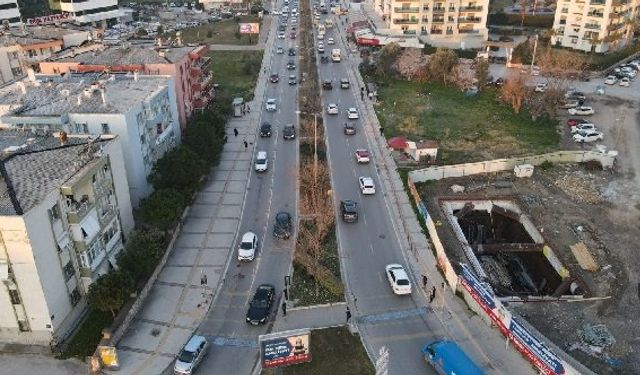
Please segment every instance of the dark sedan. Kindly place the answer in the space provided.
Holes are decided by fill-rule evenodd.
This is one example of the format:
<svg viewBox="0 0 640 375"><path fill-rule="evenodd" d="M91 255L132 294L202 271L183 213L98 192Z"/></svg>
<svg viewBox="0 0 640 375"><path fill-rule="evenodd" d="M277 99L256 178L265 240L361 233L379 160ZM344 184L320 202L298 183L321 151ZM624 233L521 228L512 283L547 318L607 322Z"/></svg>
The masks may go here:
<svg viewBox="0 0 640 375"><path fill-rule="evenodd" d="M286 140L294 139L295 137L295 128L293 124L287 124L283 129L283 138Z"/></svg>
<svg viewBox="0 0 640 375"><path fill-rule="evenodd" d="M260 128L260 136L263 137L270 137L272 132L272 127L270 123L265 122L265 123L262 124Z"/></svg>
<svg viewBox="0 0 640 375"><path fill-rule="evenodd" d="M279 239L286 239L290 238L292 230L292 224L291 215L287 212L280 212L276 214L274 228L273 232L273 236Z"/></svg>
<svg viewBox="0 0 640 375"><path fill-rule="evenodd" d="M275 286L268 284L259 285L250 303L246 316L246 321L250 324L257 325L266 323L273 303L275 292Z"/></svg>
<svg viewBox="0 0 640 375"><path fill-rule="evenodd" d="M279 82L279 75L277 74L271 74L270 78L269 79L271 83L275 83Z"/></svg>
<svg viewBox="0 0 640 375"><path fill-rule="evenodd" d="M296 55L296 51L295 48L289 48L288 53L289 56L294 56Z"/></svg>

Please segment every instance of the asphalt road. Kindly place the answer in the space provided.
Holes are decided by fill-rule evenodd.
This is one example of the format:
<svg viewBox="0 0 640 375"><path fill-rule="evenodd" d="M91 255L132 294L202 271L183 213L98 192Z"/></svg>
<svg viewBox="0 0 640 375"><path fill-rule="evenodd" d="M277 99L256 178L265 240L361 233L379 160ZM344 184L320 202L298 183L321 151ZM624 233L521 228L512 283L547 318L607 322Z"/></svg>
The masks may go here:
<svg viewBox="0 0 640 375"><path fill-rule="evenodd" d="M287 77L291 74L299 75L298 69L291 71L286 69L287 62L293 59L297 62L297 57L288 57L287 48L296 46L297 41L288 38L283 40L270 39L265 48L265 57L271 73L279 73L280 83L268 83L262 102L269 98L277 98L277 112L266 112L263 104L260 123L256 127L256 144L254 156L259 151L267 151L269 158L269 167L267 172L258 173L252 170L245 201L239 234L234 243L236 250L242 235L248 231L256 232L259 242L259 249L254 262L242 263L237 262L237 249L227 272L225 282L209 313L199 329L199 333L209 337L213 345L201 365L198 373L228 373L231 368L235 374L250 374L258 360L257 336L267 332L269 325L256 327L248 325L245 320L248 303L258 285L265 283L274 285L278 291L272 312L273 316L281 300L284 283L284 276L289 274L293 249L293 240L278 240L272 236L274 217L280 211L288 211L296 219L297 188L298 140L283 140L281 131L286 124L297 123L297 86L289 86ZM272 137L260 138L258 134L260 124L265 121L272 123ZM285 54L275 54L276 46L283 46ZM279 22L272 22L270 26L274 31Z"/></svg>

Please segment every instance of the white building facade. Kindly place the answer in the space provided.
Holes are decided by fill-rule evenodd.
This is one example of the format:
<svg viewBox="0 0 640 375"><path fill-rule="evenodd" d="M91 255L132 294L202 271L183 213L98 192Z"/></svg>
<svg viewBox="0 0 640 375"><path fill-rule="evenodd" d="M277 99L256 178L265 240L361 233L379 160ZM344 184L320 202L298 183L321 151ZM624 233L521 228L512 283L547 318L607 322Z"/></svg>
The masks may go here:
<svg viewBox="0 0 640 375"><path fill-rule="evenodd" d="M74 20L75 23L84 24L105 24L107 20L117 19L121 13L120 13L117 0L64 0L60 0L60 8L63 12L67 12L73 14Z"/></svg>
<svg viewBox="0 0 640 375"><path fill-rule="evenodd" d="M172 76L162 76L87 74L68 74L63 77L38 75L35 82L24 80L4 90L0 89L0 113L11 102L15 106L0 117L0 122L13 129L28 128L48 130L61 130L71 135L108 134L118 135L121 141L132 203L136 207L140 201L152 192L152 186L147 180L156 161L180 142L181 138L173 80ZM48 103L43 105L35 103Z"/></svg>
<svg viewBox="0 0 640 375"><path fill-rule="evenodd" d="M640 9L640 0L560 0L557 5L553 27L554 35L551 39L552 43L560 47L564 47L588 52L605 53L609 51L614 51L627 45L633 39L633 22L638 16Z"/></svg>
<svg viewBox="0 0 640 375"><path fill-rule="evenodd" d="M393 32L406 35L417 35L422 42L438 47L461 48L480 48L483 42L488 39L487 19L489 4L489 0L462 0L452 1L430 0L375 0L374 5L375 10L383 19L387 27Z"/></svg>
<svg viewBox="0 0 640 375"><path fill-rule="evenodd" d="M19 8L17 0L0 0L0 25L17 26L21 25L21 17Z"/></svg>
<svg viewBox="0 0 640 375"><path fill-rule="evenodd" d="M34 149L41 140L30 132L11 131L10 138L14 140L22 138L25 143L4 148L17 153L6 157L0 163L2 178L0 185L5 192L0 199L0 309L0 342L30 345L48 345L64 339L73 331L86 308L86 294L90 284L100 276L115 268L115 259L123 247L123 241L134 226L122 151L117 136L107 136L100 140L94 141L76 139L68 144ZM0 140L7 131L0 131Z"/></svg>

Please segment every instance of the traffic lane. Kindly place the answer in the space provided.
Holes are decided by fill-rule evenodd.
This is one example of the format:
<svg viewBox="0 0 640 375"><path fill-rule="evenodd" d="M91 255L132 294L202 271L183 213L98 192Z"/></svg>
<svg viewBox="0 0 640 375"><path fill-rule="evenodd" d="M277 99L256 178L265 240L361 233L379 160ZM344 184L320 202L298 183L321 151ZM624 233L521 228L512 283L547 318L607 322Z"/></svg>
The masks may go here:
<svg viewBox="0 0 640 375"><path fill-rule="evenodd" d="M207 355L203 359L197 371L198 374L205 374L216 375L221 373L242 374L251 374L254 367L257 362L259 353L255 348L249 347L227 346L222 346L213 344L215 345L210 345Z"/></svg>

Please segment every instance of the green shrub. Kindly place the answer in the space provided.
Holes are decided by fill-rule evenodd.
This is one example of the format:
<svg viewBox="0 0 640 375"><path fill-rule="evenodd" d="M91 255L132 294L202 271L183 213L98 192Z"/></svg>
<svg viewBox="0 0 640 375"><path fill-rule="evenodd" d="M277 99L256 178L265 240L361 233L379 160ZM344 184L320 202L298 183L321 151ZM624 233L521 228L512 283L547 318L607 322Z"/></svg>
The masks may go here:
<svg viewBox="0 0 640 375"><path fill-rule="evenodd" d="M131 234L125 247L119 256L117 262L120 270L128 274L137 283L146 280L154 271L165 250L165 241L161 232L150 230L148 231L136 231Z"/></svg>
<svg viewBox="0 0 640 375"><path fill-rule="evenodd" d="M192 195L198 188L201 178L206 172L208 168L205 163L194 151L183 145L181 145L170 151L157 161L153 169L149 179L155 189L176 189L188 196Z"/></svg>
<svg viewBox="0 0 640 375"><path fill-rule="evenodd" d="M114 318L116 313L124 304L134 290L134 281L130 274L121 270L110 272L99 277L95 282L90 285L87 297L90 306L95 309L104 312L110 312Z"/></svg>
<svg viewBox="0 0 640 375"><path fill-rule="evenodd" d="M188 202L185 196L180 192L174 189L160 189L154 191L151 195L141 201L139 208L139 212L142 219L146 224L149 224L161 230L166 231L174 227L180 218Z"/></svg>

